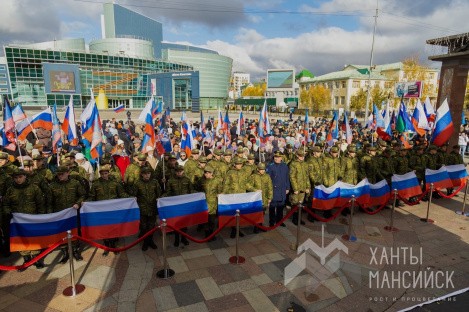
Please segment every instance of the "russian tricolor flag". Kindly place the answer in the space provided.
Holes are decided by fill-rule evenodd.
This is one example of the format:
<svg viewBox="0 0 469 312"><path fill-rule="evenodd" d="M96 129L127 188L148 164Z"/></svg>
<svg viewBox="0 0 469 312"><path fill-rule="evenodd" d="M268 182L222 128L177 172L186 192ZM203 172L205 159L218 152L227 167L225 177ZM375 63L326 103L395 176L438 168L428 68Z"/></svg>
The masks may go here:
<svg viewBox="0 0 469 312"><path fill-rule="evenodd" d="M379 137L386 141L387 140L392 137L391 127L391 123L389 107L389 99L388 99L386 104L386 108L384 116L384 127L382 128L378 127L377 129L377 133Z"/></svg>
<svg viewBox="0 0 469 312"><path fill-rule="evenodd" d="M15 123L27 118L26 114L24 112L21 105L19 104L17 104L11 111L13 118Z"/></svg>
<svg viewBox="0 0 469 312"><path fill-rule="evenodd" d="M17 130L18 134L17 140L25 140L27 135L31 132L33 128L41 127L47 130L52 130L53 127L52 122L52 116L50 106L43 111L33 116L23 120L16 125Z"/></svg>
<svg viewBox="0 0 469 312"><path fill-rule="evenodd" d="M447 100L445 100L442 105L438 108L435 120L435 126L433 134L432 143L437 144L435 145L442 146L450 138L454 131L452 119Z"/></svg>
<svg viewBox="0 0 469 312"><path fill-rule="evenodd" d="M149 114L147 114L146 122L144 131L144 135L142 143L142 153L147 153L148 149L150 146L153 150L155 146L155 134L152 116L150 112Z"/></svg>
<svg viewBox="0 0 469 312"><path fill-rule="evenodd" d="M445 167L452 182L453 186L459 186L465 184L468 177L468 174L466 169L464 165L463 164L459 164L457 165L445 166Z"/></svg>
<svg viewBox="0 0 469 312"><path fill-rule="evenodd" d="M262 192L249 192L251 193L235 194L223 194L218 197L218 207L219 223L220 225L224 224L232 217L236 215L236 210L240 210L240 214L244 216L254 223L263 223L263 219ZM251 225L248 221L241 218L239 219L240 225ZM230 226L236 226L236 221L234 220L227 225Z"/></svg>
<svg viewBox="0 0 469 312"><path fill-rule="evenodd" d="M369 184L370 194L370 198L369 205L364 206L366 207L377 206L380 206L388 201L389 197L390 189L388 184L386 180L383 180L375 184Z"/></svg>
<svg viewBox="0 0 469 312"><path fill-rule="evenodd" d="M10 251L16 251L37 250L49 247L67 236L66 231L71 230L73 235L77 235L77 211L73 208L69 208L55 213L35 215L20 213L13 213L13 217L10 223Z"/></svg>
<svg viewBox="0 0 469 312"><path fill-rule="evenodd" d="M429 97L427 96L423 106L424 106L424 111L428 122L434 122L435 118L435 112L433 107L431 104Z"/></svg>
<svg viewBox="0 0 469 312"><path fill-rule="evenodd" d="M414 128L419 135L423 135L425 134L428 129L429 131L428 123L425 112L421 103L419 99L417 99L417 103L415 107L413 115L411 120L414 126Z"/></svg>
<svg viewBox="0 0 469 312"><path fill-rule="evenodd" d="M140 211L137 203L134 198L123 198L119 199L107 200L91 202L85 202L80 211L82 236L89 239L104 239L134 235L138 233L140 218Z"/></svg>
<svg viewBox="0 0 469 312"><path fill-rule="evenodd" d="M416 176L414 172L410 172L403 175L396 175L396 174L392 176L392 190L397 189L398 195L403 198L407 198L419 195L422 193L419 183Z"/></svg>
<svg viewBox="0 0 469 312"><path fill-rule="evenodd" d="M369 183L367 179L363 179L361 182L356 185L347 184L347 183L340 182L340 188L341 206L348 202L349 204L346 206L350 206L350 201L354 194L356 201L363 205L369 204L370 198L370 192Z"/></svg>
<svg viewBox="0 0 469 312"><path fill-rule="evenodd" d="M115 108L114 107L114 111L117 113L122 112L125 110L125 106L123 104Z"/></svg>
<svg viewBox="0 0 469 312"><path fill-rule="evenodd" d="M73 102L73 98L71 95L62 126L62 129L66 135L70 145L73 146L77 146L78 144L78 139L77 135L75 118Z"/></svg>
<svg viewBox="0 0 469 312"><path fill-rule="evenodd" d="M454 185L453 184L447 171L446 167L441 167L441 168L437 170L425 169L425 173L426 189L430 189L431 182L434 186L434 189L438 190L446 188L450 188Z"/></svg>
<svg viewBox="0 0 469 312"><path fill-rule="evenodd" d="M341 182L337 182L329 188L327 188L323 185L316 186L314 190L312 207L316 209L326 210L331 209L335 207L339 207L341 203L340 194L340 188Z"/></svg>
<svg viewBox="0 0 469 312"><path fill-rule="evenodd" d="M157 203L160 220L166 219L167 224L178 229L190 226L201 224L208 222L208 207L206 201L205 193L194 193L190 194L160 198Z"/></svg>

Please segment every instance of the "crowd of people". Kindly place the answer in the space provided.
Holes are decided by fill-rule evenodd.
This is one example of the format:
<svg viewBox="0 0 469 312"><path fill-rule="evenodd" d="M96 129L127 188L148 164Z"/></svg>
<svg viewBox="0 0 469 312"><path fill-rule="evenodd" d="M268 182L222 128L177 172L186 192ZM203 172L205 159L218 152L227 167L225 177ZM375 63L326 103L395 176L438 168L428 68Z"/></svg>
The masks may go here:
<svg viewBox="0 0 469 312"><path fill-rule="evenodd" d="M238 128L238 120L217 131L217 123L210 119L207 123L169 120L166 129L172 149L159 156L155 147L148 147L141 153L145 124L131 121L104 120L102 124L103 134L103 156L93 161L88 146L82 142L80 123L77 123L78 145L73 147L62 132L62 146L56 154L52 153L51 132L38 128L19 144L19 149L13 152L5 149L0 154L0 219L2 231L2 249L5 256L9 256L9 226L12 212L36 214L56 212L72 207L79 210L83 202L135 197L140 209L140 237L155 227L158 215L156 204L159 198L201 192L205 193L209 211L208 223L197 227L207 239L217 227L217 195L262 191L263 207L268 216L269 226L287 226L282 222L285 207L294 207L301 202L310 208L315 186L322 185L329 187L339 181L355 185L365 178L372 184L385 179L390 186L393 173L401 175L413 171L424 189L426 168L435 170L446 165L463 164L463 145L454 145L448 152L448 143L441 146L430 144L430 134L416 135L408 142L410 148L403 145L397 132L386 140L382 140L375 131L351 120L352 143L348 144L344 132L339 130L332 142L327 140L330 120L324 116L307 125L300 119L285 121L271 119L269 132L266 128L260 134L258 120L248 119ZM189 158L187 149L181 149L183 123L191 123L194 133L194 141ZM190 241L176 233L173 246L188 245ZM143 241L142 250L157 247L151 235ZM21 251L25 263L34 258L40 251ZM73 257L81 261L80 246L74 242ZM115 248L118 238L104 239L105 246ZM304 223L295 212L292 217L293 224ZM64 245L61 263L66 263L69 258ZM327 219L333 215L332 209L322 212ZM34 263L38 267L44 267L43 259ZM235 237L236 230L232 227L230 237ZM307 221L314 222L314 217L308 214ZM162 130L155 125L156 135ZM263 230L253 227L255 234ZM110 253L104 250L103 257ZM448 195L454 190L448 188ZM348 213L346 208L342 214Z"/></svg>

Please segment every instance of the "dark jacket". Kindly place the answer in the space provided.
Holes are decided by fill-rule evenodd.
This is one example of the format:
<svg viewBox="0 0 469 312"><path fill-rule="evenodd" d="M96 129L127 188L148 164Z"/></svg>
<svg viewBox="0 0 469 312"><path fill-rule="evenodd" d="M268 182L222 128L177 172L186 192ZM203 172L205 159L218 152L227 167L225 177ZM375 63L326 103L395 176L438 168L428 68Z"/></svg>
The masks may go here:
<svg viewBox="0 0 469 312"><path fill-rule="evenodd" d="M273 163L269 164L266 168L266 173L271 177L273 188L273 197L272 202L281 202L281 206L284 204L287 196L286 191L291 189L289 174L289 169L287 165L283 162L279 164Z"/></svg>

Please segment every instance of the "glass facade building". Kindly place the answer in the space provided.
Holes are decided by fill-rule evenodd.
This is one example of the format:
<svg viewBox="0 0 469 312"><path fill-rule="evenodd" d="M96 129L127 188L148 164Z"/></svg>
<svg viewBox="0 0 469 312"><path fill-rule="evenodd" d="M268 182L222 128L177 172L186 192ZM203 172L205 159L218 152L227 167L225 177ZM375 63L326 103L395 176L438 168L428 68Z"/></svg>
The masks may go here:
<svg viewBox="0 0 469 312"><path fill-rule="evenodd" d="M121 100L127 107L138 108L143 107L151 94L148 88L148 75L156 73L174 72L192 70L192 66L154 59L144 59L95 53L87 53L83 51L62 51L42 50L24 47L4 46L11 87L10 99L14 102L18 102L24 105L32 105L43 106L55 103L59 106L67 105L70 97L70 93L52 92L46 92L45 79L49 78L44 76L43 63L56 64L75 64L79 66L79 83L81 87L81 94L73 94L74 103L84 105L90 100L91 88L96 96L100 89L104 90L107 97L111 100Z"/></svg>

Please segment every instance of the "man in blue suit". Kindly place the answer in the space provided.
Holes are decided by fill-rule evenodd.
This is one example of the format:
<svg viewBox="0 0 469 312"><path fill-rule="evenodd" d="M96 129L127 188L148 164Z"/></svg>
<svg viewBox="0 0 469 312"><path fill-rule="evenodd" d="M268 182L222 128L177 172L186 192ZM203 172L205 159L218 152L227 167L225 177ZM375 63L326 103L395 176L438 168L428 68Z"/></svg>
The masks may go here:
<svg viewBox="0 0 469 312"><path fill-rule="evenodd" d="M266 172L271 178L273 186L273 198L269 206L269 225L272 226L282 220L283 216L283 211L285 206L285 202L288 194L290 190L290 186L289 169L286 163L282 162L282 158L283 154L279 151L276 151L273 158L274 162L267 166ZM283 222L281 226L285 227L286 226Z"/></svg>

